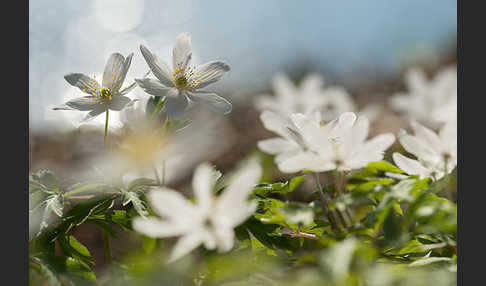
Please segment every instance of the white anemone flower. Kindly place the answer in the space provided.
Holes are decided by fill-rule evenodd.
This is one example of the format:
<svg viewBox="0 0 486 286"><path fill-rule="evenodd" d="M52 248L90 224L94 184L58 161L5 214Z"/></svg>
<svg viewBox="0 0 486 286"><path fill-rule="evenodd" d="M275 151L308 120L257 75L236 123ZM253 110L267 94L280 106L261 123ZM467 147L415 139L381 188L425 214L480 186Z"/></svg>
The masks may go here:
<svg viewBox="0 0 486 286"><path fill-rule="evenodd" d="M347 112L342 114L336 119L327 124L319 123L303 114L294 114L290 117L293 123L297 128L296 133L300 135L307 148L306 151L284 161L278 167L282 172L291 173L308 169L315 172L324 172L333 170L344 171L365 167L368 163L378 161L383 159L384 151L393 144L395 138L393 134L389 133L379 135L369 140L365 140L368 134L370 124L368 119L364 116L357 117L353 112Z"/></svg>
<svg viewBox="0 0 486 286"><path fill-rule="evenodd" d="M257 109L262 110L271 110L285 116L289 116L295 113L309 114L319 110L323 121L330 121L345 112L357 111L357 107L348 91L342 87L338 86L331 86L323 88L324 82L320 76L316 74L311 74L305 77L300 85L296 86L285 74L281 73L272 78L272 87L275 94L273 96L269 95L260 95L254 99L254 103ZM365 107L361 112L369 115L368 118L374 119L382 112L382 106L374 104Z"/></svg>
<svg viewBox="0 0 486 286"><path fill-rule="evenodd" d="M249 202L248 197L253 187L260 179L262 172L261 167L257 164L252 164L243 170L237 176L223 192L220 196L214 198L213 189L219 176L217 172L206 162L197 167L193 178L192 185L196 201L195 205L187 200L177 191L163 187L151 190L148 195L148 200L154 212L162 218L150 217L146 218L138 217L133 220L133 229L149 237L160 238L180 236L172 251L169 262L176 260L187 254L197 247L202 244L209 250L216 249L220 252L227 252L233 248L235 235L233 229L249 218L256 210L257 206L256 202Z"/></svg>
<svg viewBox="0 0 486 286"><path fill-rule="evenodd" d="M76 98L69 101L60 106L53 108L55 110L69 110L90 111L82 121L83 122L90 120L108 110L120 111L131 101L129 97L123 96L136 87L136 82L120 91L131 63L133 53L131 53L125 58L120 53L112 53L105 66L104 72L101 81L101 85L93 78L81 73L70 73L64 76L67 82L80 89L84 92L91 95Z"/></svg>
<svg viewBox="0 0 486 286"><path fill-rule="evenodd" d="M151 95L164 97L165 101L164 106L170 118L176 119L180 117L187 107L190 101L204 104L211 110L223 114L231 113L232 105L225 99L212 92L203 91L199 90L219 80L230 68L227 64L221 61L213 61L194 67L190 66L192 55L192 47L190 35L187 33L180 33L176 39L173 49L173 56L172 69L162 60L142 45L140 47L141 52L156 79L144 78L135 80L144 91Z"/></svg>
<svg viewBox="0 0 486 286"><path fill-rule="evenodd" d="M292 130L297 129L290 120L289 118L281 115L272 111L266 110L261 113L260 118L265 128L279 135L281 137L276 137L259 141L257 145L260 150L264 152L275 156L275 162L278 164L290 158L299 154L305 150L304 144Z"/></svg>
<svg viewBox="0 0 486 286"><path fill-rule="evenodd" d="M433 128L437 127L437 123L444 120L437 120L437 112L441 112L439 108L452 101L457 97L457 69L454 67L448 67L437 74L432 80L428 80L425 74L422 70L415 68L408 70L405 75L405 83L409 92L400 92L391 97L389 102L392 108ZM445 113L442 116L448 117Z"/></svg>
<svg viewBox="0 0 486 286"><path fill-rule="evenodd" d="M408 158L399 153L393 153L393 159L396 165L410 175L419 175L420 178L430 177L434 180L438 180L452 171L457 164L457 123L453 121L447 123L440 129L438 134L415 121L411 121L411 126L415 135L411 135L402 130L398 138L399 141L406 151L417 157L417 160Z"/></svg>

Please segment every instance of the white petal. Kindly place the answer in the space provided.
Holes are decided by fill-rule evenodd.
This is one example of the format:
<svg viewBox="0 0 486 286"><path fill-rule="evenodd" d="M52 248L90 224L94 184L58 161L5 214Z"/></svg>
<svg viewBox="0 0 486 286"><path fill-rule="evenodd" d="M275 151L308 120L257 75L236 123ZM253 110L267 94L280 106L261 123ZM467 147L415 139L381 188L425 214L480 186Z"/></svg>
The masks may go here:
<svg viewBox="0 0 486 286"><path fill-rule="evenodd" d="M354 144L359 144L363 143L368 135L370 123L367 117L363 116L360 116L356 121L352 129L353 137Z"/></svg>
<svg viewBox="0 0 486 286"><path fill-rule="evenodd" d="M207 163L202 163L196 168L192 182L192 186L198 206L202 209L203 212L209 210L212 204L213 196L213 189L216 183L214 173L215 171L211 165Z"/></svg>
<svg viewBox="0 0 486 286"><path fill-rule="evenodd" d="M81 122L81 123L85 123L91 120L97 116L105 112L106 110L105 106L103 105L97 104L99 105L93 108L95 109L93 109L85 116Z"/></svg>
<svg viewBox="0 0 486 286"><path fill-rule="evenodd" d="M125 65L125 58L119 53L114 53L110 55L105 67L103 75L102 86L109 89L112 94L117 90L115 87L124 69Z"/></svg>
<svg viewBox="0 0 486 286"><path fill-rule="evenodd" d="M427 78L424 72L421 70L417 68L411 68L406 72L405 77L405 82L409 90L413 92L420 92L424 91L427 85Z"/></svg>
<svg viewBox="0 0 486 286"><path fill-rule="evenodd" d="M285 98L291 98L296 95L297 92L296 87L293 83L285 74L281 73L282 74L278 74L272 78L272 83L273 89L275 93L277 96L281 96Z"/></svg>
<svg viewBox="0 0 486 286"><path fill-rule="evenodd" d="M436 133L412 119L411 122L411 126L414 132L414 135L425 144L432 150L436 150L440 152L441 149L445 149L439 137Z"/></svg>
<svg viewBox="0 0 486 286"><path fill-rule="evenodd" d="M201 103L205 105L210 109L215 112L223 114L227 114L231 112L233 106L227 100L221 97L214 93L197 91L195 92L188 92L190 99L196 102Z"/></svg>
<svg viewBox="0 0 486 286"><path fill-rule="evenodd" d="M361 148L355 150L352 154L348 154L348 158L345 163L348 167L352 169L356 169L361 168L367 165L368 163L378 161L383 159L383 155L385 150L391 146L395 140L394 134L388 133L379 135L364 143Z"/></svg>
<svg viewBox="0 0 486 286"><path fill-rule="evenodd" d="M166 100L164 106L164 108L171 119L179 119L183 114L188 105L188 100L186 96L186 95L180 92L176 89L172 88L167 92L166 97L167 95Z"/></svg>
<svg viewBox="0 0 486 286"><path fill-rule="evenodd" d="M437 156L436 152L427 145L420 140L415 137L408 134L404 134L399 137L399 141L406 151L414 155L418 158L422 160L429 161L435 161Z"/></svg>
<svg viewBox="0 0 486 286"><path fill-rule="evenodd" d="M274 132L283 137L288 137L288 132L286 129L287 126L292 126L293 124L286 118L272 111L266 110L260 114L260 119L267 130Z"/></svg>
<svg viewBox="0 0 486 286"><path fill-rule="evenodd" d="M132 53L130 53L125 59L121 70L120 72L114 80L115 80L113 89L114 93L114 95L116 95L123 84L124 81L129 68L131 63L132 58L134 54Z"/></svg>
<svg viewBox="0 0 486 286"><path fill-rule="evenodd" d="M97 81L93 79L88 76L81 73L71 73L64 76L65 80L70 84L77 87L83 91L91 95L92 96L96 96L100 90L101 88Z"/></svg>
<svg viewBox="0 0 486 286"><path fill-rule="evenodd" d="M237 177L232 180L230 184L216 202L215 213L226 221L228 226L233 227L241 221L241 211L247 211L248 204L247 201L249 195L252 190L254 185L257 184L262 174L262 169L258 163L252 163L241 170Z"/></svg>
<svg viewBox="0 0 486 286"><path fill-rule="evenodd" d="M194 205L185 199L183 195L176 191L163 187L151 190L148 195L148 198L154 212L161 216L167 217L172 219L181 221L181 219L188 218L192 216L196 215L196 209Z"/></svg>
<svg viewBox="0 0 486 286"><path fill-rule="evenodd" d="M194 71L196 78L197 88L202 88L206 86L219 80L224 74L230 70L230 66L221 61L212 61L196 67Z"/></svg>
<svg viewBox="0 0 486 286"><path fill-rule="evenodd" d="M279 170L284 173L293 173L301 171L305 169L309 169L314 170L320 167L323 161L318 155L308 152L301 152L291 157L286 160L281 162L278 166Z"/></svg>
<svg viewBox="0 0 486 286"><path fill-rule="evenodd" d="M321 89L324 82L320 76L316 74L310 74L304 78L301 84L300 83L300 88L301 92L307 96L309 96L313 94L314 93L319 93Z"/></svg>
<svg viewBox="0 0 486 286"><path fill-rule="evenodd" d="M171 87L167 87L161 84L160 81L153 79L147 78L143 78L141 79L134 79L137 83L143 90L149 94L157 96L165 96L170 89L172 89Z"/></svg>
<svg viewBox="0 0 486 286"><path fill-rule="evenodd" d="M272 138L259 141L257 144L258 148L262 151L269 154L275 155L280 153L292 151L298 147L296 143L281 138L275 137L277 138Z"/></svg>
<svg viewBox="0 0 486 286"><path fill-rule="evenodd" d="M141 217L137 217L133 219L132 225L134 230L142 234L150 237L157 238L177 236L184 234L189 230L191 226L178 223L163 221L154 217L143 218Z"/></svg>
<svg viewBox="0 0 486 286"><path fill-rule="evenodd" d="M203 238L201 234L196 232L182 237L178 240L173 249L171 253L171 256L168 262L169 263L170 263L184 256L189 253L196 248L203 242Z"/></svg>
<svg viewBox="0 0 486 286"><path fill-rule="evenodd" d="M416 160L411 159L406 157L399 153L393 153L393 160L398 167L405 172L410 175L419 175L421 179L430 175L430 171L422 165Z"/></svg>
<svg viewBox="0 0 486 286"><path fill-rule="evenodd" d="M55 110L73 110L86 111L91 110L99 106L100 105L99 101L95 98L91 96L86 96L82 97L79 97L71 100L67 102L60 106L52 108Z"/></svg>
<svg viewBox="0 0 486 286"><path fill-rule="evenodd" d="M177 36L173 49L173 67L174 71L178 67L184 70L184 66L188 64L188 58L190 58L192 54L192 49L191 38L189 34L190 33L182 33Z"/></svg>
<svg viewBox="0 0 486 286"><path fill-rule="evenodd" d="M384 110L385 109L383 104L369 104L360 110L358 116L365 116L371 121L373 121L379 117L380 115Z"/></svg>
<svg viewBox="0 0 486 286"><path fill-rule="evenodd" d="M162 60L159 59L156 55L152 53L144 46L140 44L140 49L143 56L155 77L164 85L168 87L172 87L173 85L171 78L171 71L167 64Z"/></svg>
<svg viewBox="0 0 486 286"><path fill-rule="evenodd" d="M127 97L122 95L114 95L111 101L109 101L107 105L109 109L113 110L118 111L122 110L131 100Z"/></svg>
<svg viewBox="0 0 486 286"><path fill-rule="evenodd" d="M226 252L230 251L233 247L234 243L234 239L235 235L233 230L232 228L220 227L216 227L214 235L218 236L217 237L218 247L218 251L221 252Z"/></svg>

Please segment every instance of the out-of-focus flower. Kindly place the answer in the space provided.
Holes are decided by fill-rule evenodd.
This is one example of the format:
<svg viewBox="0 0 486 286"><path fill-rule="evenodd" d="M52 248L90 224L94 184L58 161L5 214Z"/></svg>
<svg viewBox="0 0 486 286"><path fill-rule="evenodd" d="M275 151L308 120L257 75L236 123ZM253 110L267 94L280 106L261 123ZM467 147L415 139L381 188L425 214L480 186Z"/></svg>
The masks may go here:
<svg viewBox="0 0 486 286"><path fill-rule="evenodd" d="M405 75L405 83L409 92L400 92L391 97L389 101L393 109L405 113L409 118L413 118L433 128L437 127L437 123L441 121L448 120L448 118L455 117L454 114L440 114L444 111L442 109L444 105L454 101L454 98L457 98L457 71L456 67L448 67L437 74L433 79L429 81L423 71L416 68L409 69ZM436 116L439 112L439 117Z"/></svg>
<svg viewBox="0 0 486 286"><path fill-rule="evenodd" d="M417 160L408 158L398 153L393 153L393 159L396 165L410 175L418 175L422 178L427 177L437 180L441 178L452 171L457 164L457 123L452 121L445 124L440 130L438 134L415 121L411 121L411 126L415 135L411 135L402 130L398 138L399 141L406 151L416 156Z"/></svg>
<svg viewBox="0 0 486 286"><path fill-rule="evenodd" d="M357 118L355 114L351 112L345 112L336 119L327 124L319 123L313 118L300 114L292 114L291 119L296 128L295 133L300 135L305 145L305 151L282 162L278 166L281 171L288 173L296 172L308 169L315 172L323 172L333 170L337 170L346 171L361 168L372 162L382 160L384 151L394 142L395 138L393 134L389 133L379 135L369 140L366 140L369 129L369 120L363 116Z"/></svg>
<svg viewBox="0 0 486 286"><path fill-rule="evenodd" d="M76 98L67 102L60 106L53 108L55 110L69 110L90 111L82 121L85 122L103 113L109 109L117 111L121 110L130 102L130 98L123 96L136 87L136 82L120 91L131 63L133 53L131 53L125 58L120 53L113 53L109 58L105 67L102 79L101 86L95 79L81 73L71 73L64 76L67 82L80 89L84 92L91 95Z"/></svg>
<svg viewBox="0 0 486 286"><path fill-rule="evenodd" d="M295 113L309 114L316 111L320 111L323 121L329 121L337 117L344 112L353 112L358 110L350 94L344 88L337 86L323 87L324 82L318 74L311 74L304 78L301 84L297 86L284 74L278 74L272 80L272 85L275 95L261 95L256 97L254 101L255 106L260 110L271 110L285 116L289 116ZM365 112L372 119L377 117L382 109L379 105L374 104L365 107L361 112Z"/></svg>
<svg viewBox="0 0 486 286"><path fill-rule="evenodd" d="M133 227L136 231L148 236L157 238L166 237L181 236L171 253L170 261L173 261L187 254L202 243L207 249L218 249L221 253L232 249L234 242L234 228L245 221L256 210L257 204L253 202L249 203L247 200L254 184L258 182L262 172L260 166L252 164L242 171L230 184L219 197L214 198L213 189L218 178L216 171L207 163L203 163L196 168L192 183L196 203L193 204L184 198L179 192L166 188L153 189L148 195L149 203L156 214L160 215L162 219L153 217L145 218L134 218Z"/></svg>
<svg viewBox="0 0 486 286"><path fill-rule="evenodd" d="M448 101L443 105L442 105L433 111L432 115L432 119L438 122L443 123L453 122L457 122L457 96L452 96L454 97L450 97Z"/></svg>
<svg viewBox="0 0 486 286"><path fill-rule="evenodd" d="M190 35L187 33L180 33L176 39L173 49L172 71L167 64L144 46L139 46L142 54L156 79L136 79L137 83L148 93L152 95L164 97L165 101L164 106L170 118L179 118L185 110L188 105L189 101L205 104L210 110L224 114L231 112L232 106L228 101L214 93L199 90L219 80L230 68L227 64L221 61L213 61L191 68L190 63L192 56L192 48Z"/></svg>
<svg viewBox="0 0 486 286"><path fill-rule="evenodd" d="M281 137L276 137L259 141L257 145L260 150L264 152L276 156L274 161L278 164L286 160L291 157L295 156L304 151L305 147L298 143L298 140L289 128L296 128L288 118L268 110L261 113L260 118L265 128L279 135Z"/></svg>

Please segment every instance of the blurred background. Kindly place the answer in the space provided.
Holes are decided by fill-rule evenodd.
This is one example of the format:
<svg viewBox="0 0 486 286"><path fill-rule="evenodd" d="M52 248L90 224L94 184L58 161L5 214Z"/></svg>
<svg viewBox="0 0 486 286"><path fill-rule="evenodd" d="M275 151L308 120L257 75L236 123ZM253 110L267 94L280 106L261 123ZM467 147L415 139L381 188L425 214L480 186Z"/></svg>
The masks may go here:
<svg viewBox="0 0 486 286"><path fill-rule="evenodd" d="M168 170L168 185L179 189L189 184L194 166L204 160L209 160L224 173L255 149L257 140L274 136L263 128L253 104L253 99L261 94L272 94L271 79L277 73L284 72L296 83L311 72L321 75L326 85L342 85L351 95L358 106L371 102L383 105L384 111L374 120L372 133L395 132L408 124L387 105L387 98L397 92L406 90L403 80L404 70L413 66L422 68L430 78L439 70L456 63L457 15L457 2L453 0L439 0L307 1L190 1L125 0L79 1L36 0L29 2L29 61L30 173L45 168L52 170L63 184L75 183L76 176L101 149L104 115L87 124L77 126L86 113L75 111L53 111L52 107L79 96L82 92L68 84L63 77L66 73L79 72L92 76L102 74L108 56L114 52L135 53L126 80L127 85L149 70L139 50L139 44L145 45L167 62L171 62L172 46L177 35L182 32L189 32L192 37L194 65L213 60L225 60L232 69L217 83L205 89L217 92L234 104L230 115L220 115L201 109L190 109L188 116L195 121L194 132L189 132L196 143L190 158ZM101 266L103 257L96 257L96 253L102 253L99 234L86 231L79 239L94 249L99 241L100 250L92 252ZM117 111L110 114L110 125L113 129L121 124ZM132 98L148 97L139 87L128 95ZM275 178L285 178L284 174L276 173Z"/></svg>

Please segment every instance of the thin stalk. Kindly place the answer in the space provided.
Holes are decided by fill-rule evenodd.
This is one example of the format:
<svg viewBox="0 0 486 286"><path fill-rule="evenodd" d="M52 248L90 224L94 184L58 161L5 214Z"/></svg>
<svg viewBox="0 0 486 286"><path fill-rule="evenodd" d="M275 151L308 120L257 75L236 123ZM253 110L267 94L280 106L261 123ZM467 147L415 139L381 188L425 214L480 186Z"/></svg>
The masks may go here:
<svg viewBox="0 0 486 286"><path fill-rule="evenodd" d="M155 165L152 165L152 166L156 179L158 185L161 186L161 181L159 177L157 169L156 169Z"/></svg>
<svg viewBox="0 0 486 286"><path fill-rule="evenodd" d="M313 177L314 177L316 184L317 189L318 187L318 192L320 196L321 205L322 205L324 212L326 215L331 225L331 228L335 231L339 231L339 229L335 220L332 213L329 208L329 202L327 198L322 190L323 189L321 184L317 173L313 173Z"/></svg>
<svg viewBox="0 0 486 286"><path fill-rule="evenodd" d="M341 172L337 170L336 169L334 173L335 177L335 186L337 195L340 196L342 195L342 188ZM336 207L336 211L344 227L347 228L348 226L345 218L341 211L337 208Z"/></svg>
<svg viewBox="0 0 486 286"><path fill-rule="evenodd" d="M448 183L445 188L445 190L449 200L453 202L453 195L452 190L449 186ZM444 177L447 177L448 175L448 170L447 166L448 162L448 156L444 156ZM448 179L447 180L448 182Z"/></svg>
<svg viewBox="0 0 486 286"><path fill-rule="evenodd" d="M165 184L166 178L166 167L165 160L163 160L162 163L162 186L166 185Z"/></svg>
<svg viewBox="0 0 486 286"><path fill-rule="evenodd" d="M109 109L106 109L105 123L104 136L104 145L106 145L106 140L107 136L109 115Z"/></svg>
<svg viewBox="0 0 486 286"><path fill-rule="evenodd" d="M163 106L165 102L165 98L163 99L161 99L156 106L151 115L151 119L152 121L161 109Z"/></svg>
<svg viewBox="0 0 486 286"><path fill-rule="evenodd" d="M347 182L346 178L348 173L345 171L343 171L342 178L342 185L343 193L347 194L345 193L349 192L347 190ZM345 210L345 214L346 214L351 225L353 224L353 216L352 216L350 211L348 210L350 209L346 207Z"/></svg>

